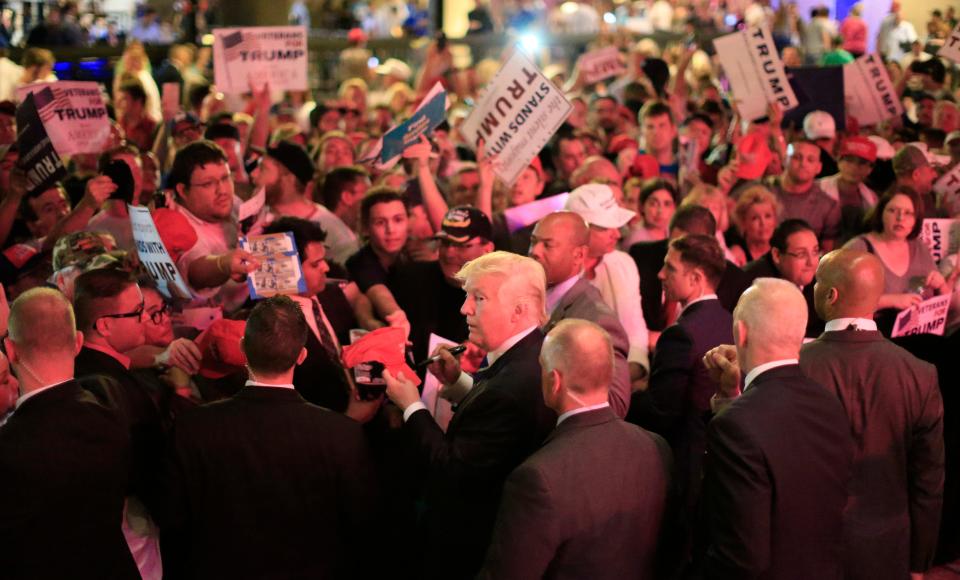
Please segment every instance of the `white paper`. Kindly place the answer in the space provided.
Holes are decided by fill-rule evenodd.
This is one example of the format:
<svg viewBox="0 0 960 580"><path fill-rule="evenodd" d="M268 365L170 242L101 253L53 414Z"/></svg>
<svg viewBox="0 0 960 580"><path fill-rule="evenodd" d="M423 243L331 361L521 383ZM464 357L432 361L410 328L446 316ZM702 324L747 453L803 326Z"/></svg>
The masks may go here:
<svg viewBox="0 0 960 580"><path fill-rule="evenodd" d="M148 208L141 206L128 205L128 212L137 251L140 262L156 283L159 291L168 298L191 298L192 294L166 249L160 237Z"/></svg>
<svg viewBox="0 0 960 580"><path fill-rule="evenodd" d="M945 257L960 251L960 220L952 219L928 219L923 220L920 237L930 250L934 260L938 263Z"/></svg>
<svg viewBox="0 0 960 580"><path fill-rule="evenodd" d="M17 88L16 97L20 102L29 94L33 93L40 117L54 147L59 155L64 156L87 153L100 153L105 150L110 138L110 124L100 88L96 82L76 81L58 81L50 83L34 83Z"/></svg>
<svg viewBox="0 0 960 580"><path fill-rule="evenodd" d="M579 75L585 84L592 84L608 78L618 76L625 73L626 69L620 51L613 46L589 52L581 57L579 63Z"/></svg>
<svg viewBox="0 0 960 580"><path fill-rule="evenodd" d="M957 164L953 169L942 176L936 181L933 187L934 191L938 194L938 203L941 209L950 217L957 216L960 212L960 164Z"/></svg>
<svg viewBox="0 0 960 580"><path fill-rule="evenodd" d="M915 306L901 311L896 319L891 337L905 336L919 334L926 334L943 335L945 329L951 297L950 295L942 295L924 301Z"/></svg>
<svg viewBox="0 0 960 580"><path fill-rule="evenodd" d="M497 175L506 185L511 185L543 147L572 111L572 107L563 94L543 75L532 61L517 49L487 86L477 106L463 122L461 132L475 148L482 138L488 156L497 156L499 160L496 170Z"/></svg>
<svg viewBox="0 0 960 580"><path fill-rule="evenodd" d="M442 430L445 432L453 415L451 403L447 400L439 396L441 385L438 379L428 371L425 377L424 384L421 396L421 400ZM428 342L428 353L433 353L436 348L441 345L456 346L455 342L431 333Z"/></svg>
<svg viewBox="0 0 960 580"><path fill-rule="evenodd" d="M268 83L272 91L304 91L309 89L307 73L308 57L306 28L298 26L223 28L214 30L214 76L217 90L230 94L243 94L253 89L260 90L264 83Z"/></svg>
<svg viewBox="0 0 960 580"><path fill-rule="evenodd" d="M504 210L504 215L507 225L508 230L511 234L523 228L535 223L552 212L563 210L570 193L563 193L538 200Z"/></svg>
<svg viewBox="0 0 960 580"><path fill-rule="evenodd" d="M751 121L766 116L769 103L777 102L785 112L798 106L798 101L786 76L783 63L776 50L770 31L765 26L751 28L714 39L714 45L719 59L732 90L740 114L743 119Z"/></svg>
<svg viewBox="0 0 960 580"><path fill-rule="evenodd" d="M238 221L241 222L250 217L258 214L265 204L265 187L260 187L253 196L241 203L238 212Z"/></svg>
<svg viewBox="0 0 960 580"><path fill-rule="evenodd" d="M862 126L871 126L890 118L899 117L903 112L902 104L879 56L872 54L867 54L843 67L845 102L846 111Z"/></svg>
<svg viewBox="0 0 960 580"><path fill-rule="evenodd" d="M938 51L938 56L946 58L960 64L960 23L959 23L945 40L944 46Z"/></svg>

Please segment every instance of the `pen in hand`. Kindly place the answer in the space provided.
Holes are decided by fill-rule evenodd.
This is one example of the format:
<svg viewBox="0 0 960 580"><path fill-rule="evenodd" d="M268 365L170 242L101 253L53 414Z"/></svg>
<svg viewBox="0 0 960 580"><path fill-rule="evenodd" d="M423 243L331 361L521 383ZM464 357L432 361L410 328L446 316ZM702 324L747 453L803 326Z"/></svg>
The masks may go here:
<svg viewBox="0 0 960 580"><path fill-rule="evenodd" d="M416 365L418 368L426 366L430 364L439 360L441 355L437 354L424 360L420 362ZM456 356L466 351L467 347L462 344L451 348L447 350L452 356Z"/></svg>

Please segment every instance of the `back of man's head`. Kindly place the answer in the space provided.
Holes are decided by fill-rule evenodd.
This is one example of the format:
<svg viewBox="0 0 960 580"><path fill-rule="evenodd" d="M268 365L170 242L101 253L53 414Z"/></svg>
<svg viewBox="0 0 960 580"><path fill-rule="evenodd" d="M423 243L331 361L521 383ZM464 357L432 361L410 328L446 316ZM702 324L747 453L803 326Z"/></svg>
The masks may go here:
<svg viewBox="0 0 960 580"><path fill-rule="evenodd" d="M276 376L290 371L297 363L306 342L308 327L302 310L290 297L279 295L261 301L255 306L247 320L242 346L251 373L255 376Z"/></svg>
<svg viewBox="0 0 960 580"><path fill-rule="evenodd" d="M135 279L126 271L111 269L95 269L80 275L76 279L73 305L76 312L77 328L86 333L90 332L96 324L97 320L107 314L115 313L114 302L121 293L136 283Z"/></svg>
<svg viewBox="0 0 960 580"><path fill-rule="evenodd" d="M606 400L608 390L613 374L614 358L611 339L606 331L595 323L579 319L568 319L560 322L548 334L543 344L541 353L544 370L551 375L555 370L561 375L564 389L580 399L593 395Z"/></svg>
<svg viewBox="0 0 960 580"><path fill-rule="evenodd" d="M716 231L716 220L710 210L704 207L697 205L686 205L678 208L672 217L669 223L669 230L671 239L678 237L685 234L692 234L710 236L714 236Z"/></svg>
<svg viewBox="0 0 960 580"><path fill-rule="evenodd" d="M735 326L743 325L746 329L746 345L737 344L738 348L744 348L750 353L749 357L756 365L785 358L796 358L803 341L807 322L807 314L806 301L798 288L789 281L775 278L758 278L742 295L733 313Z"/></svg>
<svg viewBox="0 0 960 580"><path fill-rule="evenodd" d="M815 295L815 309L822 320L828 321L840 318L872 318L885 287L884 269L878 258L872 253L849 249L838 249L827 254L820 260L816 274L817 284Z"/></svg>
<svg viewBox="0 0 960 580"><path fill-rule="evenodd" d="M495 277L501 280L499 299L506 305L524 304L526 315L522 323L524 328L530 324L543 324L546 320L545 306L546 302L546 276L543 267L531 258L505 251L493 251L468 262L454 277L465 286L485 277Z"/></svg>
<svg viewBox="0 0 960 580"><path fill-rule="evenodd" d="M726 260L722 249L714 236L694 234L675 239L670 242L670 248L678 252L681 260L687 267L698 268L703 272L710 290L716 289L726 268Z"/></svg>
<svg viewBox="0 0 960 580"><path fill-rule="evenodd" d="M331 211L335 211L341 200L343 192L354 185L355 183L370 178L366 170L359 166L347 166L333 169L324 177L323 184L320 190L320 197L319 201Z"/></svg>
<svg viewBox="0 0 960 580"><path fill-rule="evenodd" d="M50 359L64 356L71 359L75 356L76 346L76 326L73 308L63 294L56 290L47 288L35 288L22 293L11 305L9 321L9 340L15 345L19 358L32 361L44 358Z"/></svg>

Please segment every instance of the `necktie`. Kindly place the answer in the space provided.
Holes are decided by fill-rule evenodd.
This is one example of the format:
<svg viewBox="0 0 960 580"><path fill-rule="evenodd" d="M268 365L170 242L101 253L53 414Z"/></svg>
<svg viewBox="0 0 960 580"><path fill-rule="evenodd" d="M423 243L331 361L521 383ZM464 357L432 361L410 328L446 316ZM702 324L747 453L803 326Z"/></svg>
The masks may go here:
<svg viewBox="0 0 960 580"><path fill-rule="evenodd" d="M321 345L324 351L331 360L339 361L340 359L336 344L332 335L328 330L317 299L313 298L311 301L315 320Z"/></svg>

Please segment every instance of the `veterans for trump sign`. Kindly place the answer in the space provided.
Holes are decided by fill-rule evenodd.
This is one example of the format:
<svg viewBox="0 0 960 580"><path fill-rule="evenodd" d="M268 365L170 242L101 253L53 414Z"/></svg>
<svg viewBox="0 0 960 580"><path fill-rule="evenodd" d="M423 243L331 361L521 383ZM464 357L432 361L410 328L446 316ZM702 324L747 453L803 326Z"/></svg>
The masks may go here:
<svg viewBox="0 0 960 580"><path fill-rule="evenodd" d="M946 325L947 315L952 297L948 294L931 298L902 311L898 314L890 338L920 334L931 334L943 336Z"/></svg>
<svg viewBox="0 0 960 580"><path fill-rule="evenodd" d="M50 83L34 83L17 88L17 98L22 103L28 94L32 94L39 115L54 147L61 156L89 153L100 153L105 150L110 138L110 123L99 85L95 82L73 81L59 81Z"/></svg>
<svg viewBox="0 0 960 580"><path fill-rule="evenodd" d="M214 30L214 76L217 89L228 94L241 94L268 83L271 90L286 90L301 91L308 90L307 65L308 54L306 28L298 26L281 27L260 27L226 28Z"/></svg>
<svg viewBox="0 0 960 580"><path fill-rule="evenodd" d="M626 68L619 50L615 47L607 47L589 52L581 57L578 64L580 78L586 84L592 84L611 77L620 75L626 72Z"/></svg>
<svg viewBox="0 0 960 580"><path fill-rule="evenodd" d="M849 115L855 118L861 126L871 126L890 118L899 117L903 112L903 107L881 59L875 54L866 54L854 62L844 66L844 88L846 109Z"/></svg>
<svg viewBox="0 0 960 580"><path fill-rule="evenodd" d="M510 186L537 154L571 112L572 106L562 93L539 71L534 63L518 49L510 57L487 86L477 106L463 123L461 132L475 147L483 140L486 154L498 156L499 161L495 166L498 177Z"/></svg>
<svg viewBox="0 0 960 580"><path fill-rule="evenodd" d="M752 27L742 31L716 38L713 42L722 67L731 87L738 111L743 119L751 121L766 116L769 103L779 103L784 112L798 106L798 100L787 79L783 63L778 54L769 30L764 27Z"/></svg>

